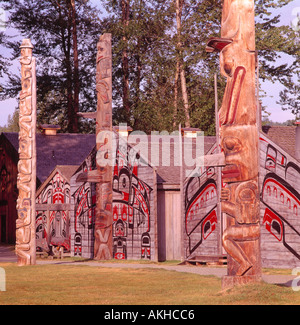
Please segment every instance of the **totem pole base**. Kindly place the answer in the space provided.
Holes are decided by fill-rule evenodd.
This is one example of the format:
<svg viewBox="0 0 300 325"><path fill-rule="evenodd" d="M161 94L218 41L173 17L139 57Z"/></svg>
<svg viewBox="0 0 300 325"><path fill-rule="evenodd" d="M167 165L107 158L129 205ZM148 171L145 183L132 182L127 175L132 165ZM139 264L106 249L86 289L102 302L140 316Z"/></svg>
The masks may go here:
<svg viewBox="0 0 300 325"><path fill-rule="evenodd" d="M230 289L236 286L240 286L253 283L258 283L262 281L262 279L261 275L246 275L244 276L226 276L222 277L222 290L225 290Z"/></svg>

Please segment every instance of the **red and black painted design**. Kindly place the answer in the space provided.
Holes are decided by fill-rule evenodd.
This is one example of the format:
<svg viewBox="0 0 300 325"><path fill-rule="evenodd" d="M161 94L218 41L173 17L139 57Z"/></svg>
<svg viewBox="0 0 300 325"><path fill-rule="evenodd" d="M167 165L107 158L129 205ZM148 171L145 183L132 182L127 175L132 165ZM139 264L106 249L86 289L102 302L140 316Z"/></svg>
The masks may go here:
<svg viewBox="0 0 300 325"><path fill-rule="evenodd" d="M300 260L300 251L296 244L295 236L300 238L300 233L293 224L293 221L299 217L300 207L300 194L285 180L276 174L274 173L268 173L264 178L261 195L261 200L266 206L266 207L263 219L263 224L269 232L271 234L280 242L295 256ZM295 164L289 163L286 168L286 172L288 168L300 169ZM288 237L293 239L293 241L287 238L287 233L291 234ZM278 212L284 210L284 215ZM280 211L277 207L281 207Z"/></svg>
<svg viewBox="0 0 300 325"><path fill-rule="evenodd" d="M70 251L69 222L68 211L62 210L49 211L49 215L47 212L47 204L66 204L70 203L70 184L63 178L59 172L57 172L38 196L35 203L45 204L45 211L36 211L36 243L37 251L44 251L48 252L51 251L51 246L58 247L64 247L65 251ZM48 226L47 223L47 217L48 219Z"/></svg>
<svg viewBox="0 0 300 325"><path fill-rule="evenodd" d="M216 182L212 177L215 175L214 168L208 168L202 175L196 178L190 178L185 189L185 231L188 238L187 257L194 253L201 244L216 230L216 226L218 222L217 213L217 186Z"/></svg>
<svg viewBox="0 0 300 325"><path fill-rule="evenodd" d="M151 258L150 222L150 196L152 188L141 179L138 176L139 155L137 154L135 160L130 163L127 156L128 148L123 148L118 146L117 150L116 161L113 174L113 257L116 259L126 259L129 249L133 254L134 238L136 235L140 235L141 258ZM133 247L126 247L130 241Z"/></svg>
<svg viewBox="0 0 300 325"><path fill-rule="evenodd" d="M83 236L87 238L89 243L93 237L93 232L92 230L94 226L95 208L95 195L93 195L90 183L86 182L78 188L78 190L74 193L74 197L75 205L74 212L75 216L74 221L74 227L75 231L74 238L74 256L82 256L82 240Z"/></svg>

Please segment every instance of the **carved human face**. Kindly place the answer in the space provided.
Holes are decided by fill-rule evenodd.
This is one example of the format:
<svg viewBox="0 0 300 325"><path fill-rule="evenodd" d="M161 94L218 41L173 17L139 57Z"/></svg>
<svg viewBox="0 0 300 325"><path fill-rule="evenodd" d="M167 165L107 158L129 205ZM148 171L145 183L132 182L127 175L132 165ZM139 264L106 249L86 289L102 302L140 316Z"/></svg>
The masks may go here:
<svg viewBox="0 0 300 325"><path fill-rule="evenodd" d="M237 210L236 215L237 221L240 221L242 223L257 223L259 216L259 194L258 190L257 183L253 181L244 182L239 185L236 190L236 206Z"/></svg>
<svg viewBox="0 0 300 325"><path fill-rule="evenodd" d="M32 55L32 48L27 47L23 47L22 49L21 47L21 57L31 57Z"/></svg>
<svg viewBox="0 0 300 325"><path fill-rule="evenodd" d="M258 151L257 136L257 130L256 126L244 125L246 126L223 126L221 129L221 145L225 155L226 166L222 170L222 180L227 183L245 181L252 179L258 175L258 159L257 155Z"/></svg>
<svg viewBox="0 0 300 325"><path fill-rule="evenodd" d="M125 228L123 223L120 219L116 224L115 229L115 236L116 236L120 237L125 236Z"/></svg>
<svg viewBox="0 0 300 325"><path fill-rule="evenodd" d="M97 44L97 62L102 59L108 56L107 49L108 49L108 45L106 41L100 40Z"/></svg>

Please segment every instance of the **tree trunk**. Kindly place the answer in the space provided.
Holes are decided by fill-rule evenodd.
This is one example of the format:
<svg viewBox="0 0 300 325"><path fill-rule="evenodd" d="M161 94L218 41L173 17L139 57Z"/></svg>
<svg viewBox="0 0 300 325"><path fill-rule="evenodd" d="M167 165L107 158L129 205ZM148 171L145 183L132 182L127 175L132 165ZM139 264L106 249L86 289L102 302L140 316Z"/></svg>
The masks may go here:
<svg viewBox="0 0 300 325"><path fill-rule="evenodd" d="M176 64L176 68L174 84L174 110L173 123L173 127L175 131L176 125L176 121L178 110L178 88L179 70L179 60L177 60Z"/></svg>
<svg viewBox="0 0 300 325"><path fill-rule="evenodd" d="M123 36L123 42L124 42L123 46L122 59L123 81L123 106L128 113L129 113L130 109L129 96L129 65L128 60L127 41L128 43L127 34L127 28L129 24L129 0L122 0L122 14Z"/></svg>
<svg viewBox="0 0 300 325"><path fill-rule="evenodd" d="M184 0L176 0L176 12L177 34L177 64L179 68L180 74L181 83L182 95L184 104L185 120L185 127L190 127L189 105L186 85L185 70L184 72L182 53L181 31L181 23L182 11L184 3Z"/></svg>
<svg viewBox="0 0 300 325"><path fill-rule="evenodd" d="M67 72L66 77L67 101L67 109L68 123L67 128L68 132L73 133L74 118L73 103L72 75L71 56L71 23L70 25L71 19L71 13L68 7L68 19L67 34L65 37L65 33L63 27L61 27L61 33L63 46L63 50L65 55L66 69ZM62 17L61 7L59 5L59 15Z"/></svg>
<svg viewBox="0 0 300 325"><path fill-rule="evenodd" d="M78 118L77 113L79 110L79 93L80 89L79 80L79 72L78 53L77 36L76 15L75 0L71 0L72 18L72 29L73 45L74 67L74 94L73 107L74 121L73 128L73 132L76 133L79 131Z"/></svg>
<svg viewBox="0 0 300 325"><path fill-rule="evenodd" d="M184 105L185 117L185 127L190 127L190 120L189 109L188 96L187 92L186 83L185 72L183 68L183 66L181 63L181 68L180 72L181 82L182 93Z"/></svg>

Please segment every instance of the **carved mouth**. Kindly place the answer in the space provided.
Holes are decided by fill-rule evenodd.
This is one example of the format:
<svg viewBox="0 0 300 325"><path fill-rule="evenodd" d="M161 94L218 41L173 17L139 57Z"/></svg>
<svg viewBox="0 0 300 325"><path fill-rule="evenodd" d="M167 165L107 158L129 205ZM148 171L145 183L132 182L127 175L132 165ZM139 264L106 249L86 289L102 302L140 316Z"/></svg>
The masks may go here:
<svg viewBox="0 0 300 325"><path fill-rule="evenodd" d="M234 164L229 164L231 165L226 165L222 170L222 174L223 178L236 178L240 176L240 172L238 166Z"/></svg>

